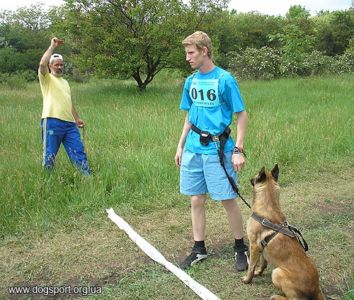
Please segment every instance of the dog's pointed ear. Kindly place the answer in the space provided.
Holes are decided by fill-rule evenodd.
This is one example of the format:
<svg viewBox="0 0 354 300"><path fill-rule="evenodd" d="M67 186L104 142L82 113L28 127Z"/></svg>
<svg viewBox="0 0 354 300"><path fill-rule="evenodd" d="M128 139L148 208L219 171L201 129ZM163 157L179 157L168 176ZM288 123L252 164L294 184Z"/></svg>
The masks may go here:
<svg viewBox="0 0 354 300"><path fill-rule="evenodd" d="M259 173L257 178L257 182L264 182L266 179L266 174L265 167L262 167L261 171Z"/></svg>
<svg viewBox="0 0 354 300"><path fill-rule="evenodd" d="M277 180L278 182L279 173L279 169L278 164L275 164L275 165L271 172L272 176L276 182Z"/></svg>

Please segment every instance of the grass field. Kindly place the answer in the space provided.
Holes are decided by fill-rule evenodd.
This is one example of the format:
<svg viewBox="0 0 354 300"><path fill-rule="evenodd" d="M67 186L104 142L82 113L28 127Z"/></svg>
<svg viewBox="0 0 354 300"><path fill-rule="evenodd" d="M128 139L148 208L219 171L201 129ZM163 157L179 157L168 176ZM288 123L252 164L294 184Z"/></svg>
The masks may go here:
<svg viewBox="0 0 354 300"><path fill-rule="evenodd" d="M111 207L171 261L177 263L190 249L192 240L188 199L178 192L178 173L173 160L185 114L178 109L183 80L171 78L163 74L143 93L139 93L131 81L98 80L85 84L72 84L73 99L80 114L87 124L84 134L84 140L93 174L90 178L82 177L70 164L62 148L59 154L54 173L45 173L41 167L41 135L40 130L41 96L38 84L30 84L24 89L17 90L0 87L0 187L0 274L0 298L11 298L6 289L11 286L45 285L60 286L102 286L102 294L89 296L84 299L198 299L195 295L172 275L146 257L107 217L105 209ZM321 286L328 299L353 299L354 223L354 87L352 74L335 77L287 79L268 82L241 82L240 86L250 118L246 144L247 166L240 174L239 189L250 202L252 190L248 180L263 166L271 167L277 162L281 169L282 207L289 220L300 228L310 246L309 254L319 268ZM233 271L232 252L232 238L224 212L218 204L209 201L207 207L207 243L211 255L208 261L187 272L194 278L223 299L266 299L276 291L271 282L270 267L262 278L257 278L252 285L242 285L241 275ZM245 220L249 215L249 209L240 203ZM69 299L78 295L65 295ZM36 297L27 295L27 300Z"/></svg>

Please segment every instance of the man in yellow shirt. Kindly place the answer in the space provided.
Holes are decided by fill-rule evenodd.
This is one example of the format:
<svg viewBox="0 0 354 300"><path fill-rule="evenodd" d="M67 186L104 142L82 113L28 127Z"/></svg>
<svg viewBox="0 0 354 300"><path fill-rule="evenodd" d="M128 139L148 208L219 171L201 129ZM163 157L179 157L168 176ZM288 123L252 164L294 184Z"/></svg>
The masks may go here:
<svg viewBox="0 0 354 300"><path fill-rule="evenodd" d="M73 164L86 175L90 175L91 173L78 128L83 128L85 124L78 114L71 101L71 91L68 82L62 77L64 69L64 64L63 57L59 54L53 53L54 49L63 44L63 40L57 38L53 38L49 47L42 56L39 66L38 76L43 97L43 107L41 125L42 129L43 151L43 165L46 169L50 169L54 168L55 158L62 142L68 155Z"/></svg>

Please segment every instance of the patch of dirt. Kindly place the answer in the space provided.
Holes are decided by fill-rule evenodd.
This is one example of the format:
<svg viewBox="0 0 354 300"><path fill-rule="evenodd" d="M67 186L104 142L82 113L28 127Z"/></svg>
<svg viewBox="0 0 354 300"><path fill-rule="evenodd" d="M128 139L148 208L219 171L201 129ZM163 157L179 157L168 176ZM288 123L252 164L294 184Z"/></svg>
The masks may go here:
<svg viewBox="0 0 354 300"><path fill-rule="evenodd" d="M323 214L328 214L345 212L346 209L342 207L337 207L322 203L321 203L317 205L317 207L321 212Z"/></svg>

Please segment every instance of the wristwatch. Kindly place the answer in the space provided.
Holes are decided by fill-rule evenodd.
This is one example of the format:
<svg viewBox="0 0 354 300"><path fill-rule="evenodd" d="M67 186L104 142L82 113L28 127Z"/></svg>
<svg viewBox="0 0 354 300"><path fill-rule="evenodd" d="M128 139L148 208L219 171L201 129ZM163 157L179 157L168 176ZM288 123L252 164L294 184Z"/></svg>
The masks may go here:
<svg viewBox="0 0 354 300"><path fill-rule="evenodd" d="M236 146L235 147L233 151L233 154L236 154L241 155L239 154L245 155L245 153L243 149Z"/></svg>

